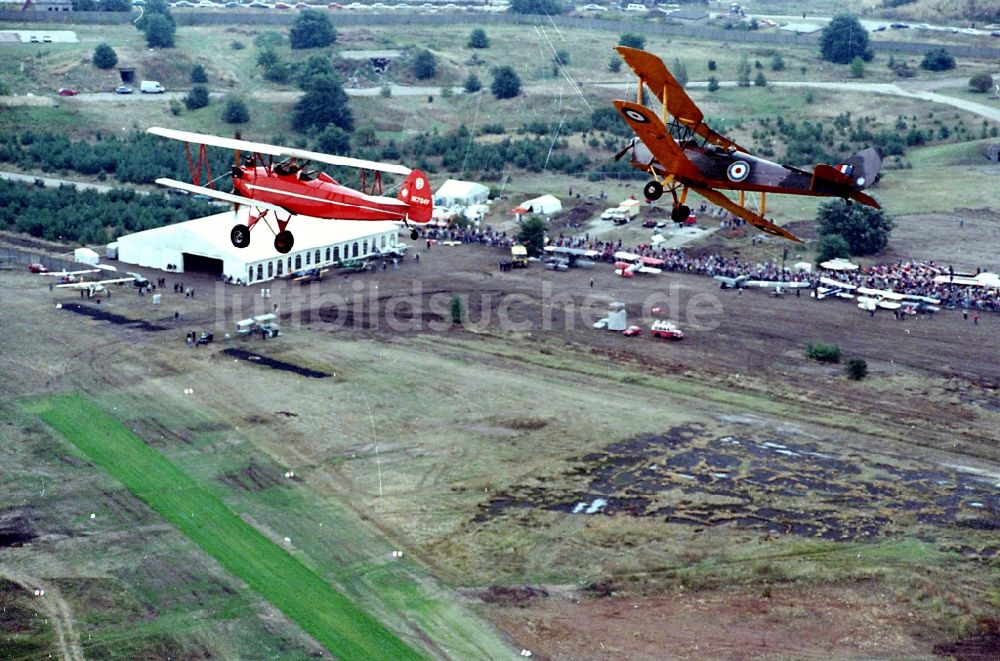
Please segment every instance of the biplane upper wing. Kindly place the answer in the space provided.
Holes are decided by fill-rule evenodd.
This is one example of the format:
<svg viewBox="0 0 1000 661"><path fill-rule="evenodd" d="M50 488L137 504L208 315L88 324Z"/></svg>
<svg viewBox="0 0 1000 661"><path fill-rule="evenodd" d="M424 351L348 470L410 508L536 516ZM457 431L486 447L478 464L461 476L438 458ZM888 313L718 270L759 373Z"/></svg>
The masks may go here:
<svg viewBox="0 0 1000 661"><path fill-rule="evenodd" d="M699 169L684 155L683 151L670 135L666 127L653 111L639 104L615 99L613 103L628 124L667 172L688 180L703 181L704 177Z"/></svg>
<svg viewBox="0 0 1000 661"><path fill-rule="evenodd" d="M616 49L625 61L638 77L656 96L659 101L664 104L668 113L681 123L709 142L729 150L733 149L746 153L750 152L713 130L704 123L704 116L702 112L684 90L683 86L671 75L660 58L646 51L618 45Z"/></svg>
<svg viewBox="0 0 1000 661"><path fill-rule="evenodd" d="M802 241L790 232L768 220L762 216L736 203L718 191L707 187L691 186L690 188L716 205L726 209L762 231L780 237L798 242Z"/></svg>
<svg viewBox="0 0 1000 661"><path fill-rule="evenodd" d="M401 165L385 163L339 156L236 139L202 134L158 127L149 127L148 133L180 141L279 157L286 157L360 169L392 173L405 176L410 173L411 169Z"/></svg>

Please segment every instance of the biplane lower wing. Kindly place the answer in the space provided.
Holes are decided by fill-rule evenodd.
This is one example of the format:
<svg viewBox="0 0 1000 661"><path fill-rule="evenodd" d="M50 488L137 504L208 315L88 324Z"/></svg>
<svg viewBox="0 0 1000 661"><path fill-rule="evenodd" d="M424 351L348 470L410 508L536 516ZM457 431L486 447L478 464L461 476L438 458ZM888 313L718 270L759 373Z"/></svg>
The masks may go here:
<svg viewBox="0 0 1000 661"><path fill-rule="evenodd" d="M256 208L269 210L278 212L287 213L285 209L279 206L234 194L196 185L190 184L167 178L159 178L155 180L157 184L185 191L194 194L199 194L219 200L229 202L234 204L252 206Z"/></svg>
<svg viewBox="0 0 1000 661"><path fill-rule="evenodd" d="M762 216L736 203L717 190L695 186L691 186L692 190L716 205L726 209L762 231L769 234L801 243L799 238L790 232L768 220Z"/></svg>
<svg viewBox="0 0 1000 661"><path fill-rule="evenodd" d="M614 100L613 104L631 128L655 158L666 171L680 178L697 181L704 180L701 171L689 160L680 147L670 135L667 128L656 114L642 105L622 100Z"/></svg>

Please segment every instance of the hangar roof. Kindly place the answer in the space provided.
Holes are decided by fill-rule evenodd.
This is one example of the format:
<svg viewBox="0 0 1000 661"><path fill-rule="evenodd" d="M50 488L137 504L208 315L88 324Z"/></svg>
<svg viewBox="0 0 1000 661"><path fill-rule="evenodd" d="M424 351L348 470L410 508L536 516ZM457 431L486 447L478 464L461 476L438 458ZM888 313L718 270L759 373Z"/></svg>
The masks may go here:
<svg viewBox="0 0 1000 661"><path fill-rule="evenodd" d="M230 243L230 232L234 224L231 210L226 212L126 235L118 239L119 244L137 241L192 254L219 259L242 260L248 263L280 257L273 244L273 233L261 221L252 229L250 246L243 249L237 248ZM399 223L392 221L355 221L322 219L305 216L294 216L288 226L294 237L293 253L304 250L323 247L366 238L387 231L396 231ZM248 208L240 209L240 221L246 223ZM271 220L271 226L276 231L278 226Z"/></svg>

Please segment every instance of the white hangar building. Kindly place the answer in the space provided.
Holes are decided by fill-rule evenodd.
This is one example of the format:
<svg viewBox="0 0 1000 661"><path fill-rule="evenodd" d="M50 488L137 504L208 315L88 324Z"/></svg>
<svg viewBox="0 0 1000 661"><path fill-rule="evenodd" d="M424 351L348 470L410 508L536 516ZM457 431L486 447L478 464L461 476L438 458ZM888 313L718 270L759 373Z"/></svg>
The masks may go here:
<svg viewBox="0 0 1000 661"><path fill-rule="evenodd" d="M370 258L394 248L398 245L399 223L390 221L353 221L322 219L305 216L294 216L286 228L294 235L294 245L289 253L282 255L273 246L273 234L261 221L252 229L250 246L241 249L231 245L230 232L234 224L232 210L218 214L126 235L117 240L117 260L130 264L175 272L200 272L224 276L243 283L252 284L272 280L297 270L331 265L343 260ZM240 222L245 223L248 210L243 208Z"/></svg>

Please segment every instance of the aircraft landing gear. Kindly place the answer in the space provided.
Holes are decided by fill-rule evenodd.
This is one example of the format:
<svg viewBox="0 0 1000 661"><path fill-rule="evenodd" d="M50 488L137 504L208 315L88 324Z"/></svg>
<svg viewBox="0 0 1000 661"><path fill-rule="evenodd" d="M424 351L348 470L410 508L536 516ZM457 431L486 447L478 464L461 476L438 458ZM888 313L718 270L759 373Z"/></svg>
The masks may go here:
<svg viewBox="0 0 1000 661"><path fill-rule="evenodd" d="M410 232L410 236L412 240L414 240L418 239L419 235L418 231L415 228L411 228Z"/></svg>
<svg viewBox="0 0 1000 661"><path fill-rule="evenodd" d="M231 241L234 246L238 248L246 248L250 243L250 229L246 225L238 224L231 229Z"/></svg>
<svg viewBox="0 0 1000 661"><path fill-rule="evenodd" d="M676 223L683 223L690 216L691 210L687 205L680 204L680 205L674 207L671 211L671 218Z"/></svg>
<svg viewBox="0 0 1000 661"><path fill-rule="evenodd" d="M657 181L653 180L648 182L644 185L643 192L647 200L654 201L659 199L662 195L664 191L662 184Z"/></svg>
<svg viewBox="0 0 1000 661"><path fill-rule="evenodd" d="M280 253L285 254L290 252L294 243L294 239L292 233L286 230L282 230L276 234L274 241L274 248Z"/></svg>

